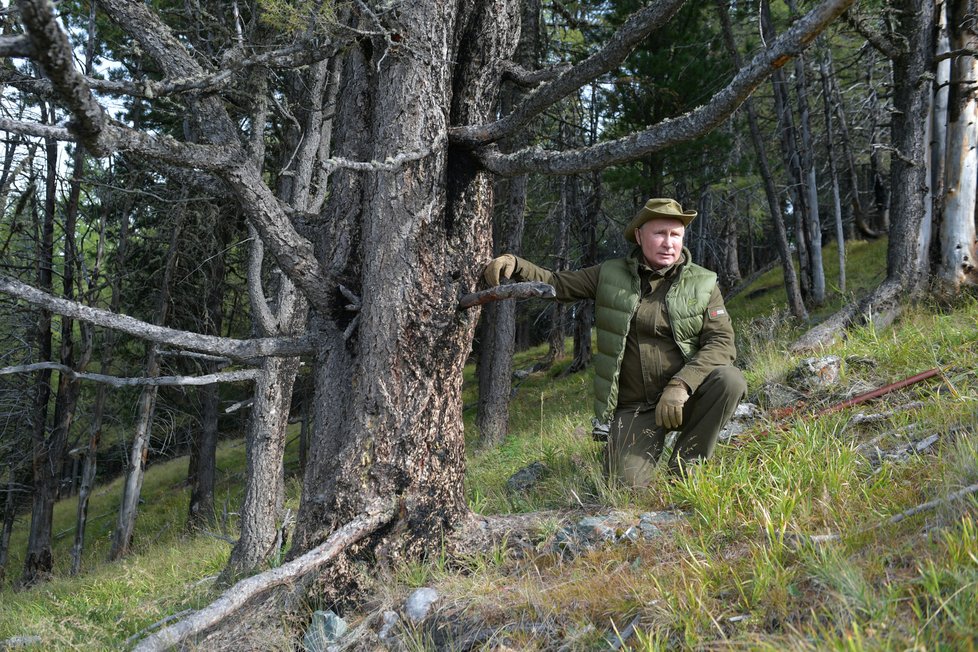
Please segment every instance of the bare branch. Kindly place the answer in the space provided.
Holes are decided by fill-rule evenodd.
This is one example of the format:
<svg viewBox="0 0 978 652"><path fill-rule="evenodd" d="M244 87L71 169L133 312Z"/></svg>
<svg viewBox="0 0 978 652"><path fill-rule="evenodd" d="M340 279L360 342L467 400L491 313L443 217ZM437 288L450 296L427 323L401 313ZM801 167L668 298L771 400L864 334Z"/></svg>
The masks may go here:
<svg viewBox="0 0 978 652"><path fill-rule="evenodd" d="M79 372L65 365L53 362L41 362L32 364L8 367L0 369L0 375L5 375L19 373L30 373L41 370L54 370L78 380L86 380L110 385L118 387L131 386L200 386L226 382L235 382L255 380L260 370L252 369L214 373L201 376L166 376L125 378L90 372Z"/></svg>
<svg viewBox="0 0 978 652"><path fill-rule="evenodd" d="M557 295L553 286L540 282L517 282L500 285L478 292L467 294L461 297L457 308L461 310L491 302L508 299L517 299L538 298L553 299Z"/></svg>
<svg viewBox="0 0 978 652"><path fill-rule="evenodd" d="M664 121L644 131L619 139L580 149L563 152L546 151L538 146L505 155L492 145L476 151L476 155L487 169L499 175L512 176L533 172L556 175L572 174L599 169L635 160L646 155L705 134L729 117L769 75L803 50L830 23L853 4L855 0L826 0L798 21L743 68L726 87L714 95L709 102L682 116Z"/></svg>
<svg viewBox="0 0 978 652"><path fill-rule="evenodd" d="M324 543L298 558L281 566L240 581L229 589L211 604L179 622L166 628L143 640L134 650L138 652L145 652L170 649L205 631L238 612L247 602L280 586L290 584L318 569L339 555L348 547L387 524L396 515L397 499L376 500L359 516L334 532Z"/></svg>
<svg viewBox="0 0 978 652"><path fill-rule="evenodd" d="M67 127L91 153L102 157L113 149L105 140L106 114L91 92L84 75L75 68L72 50L66 34L61 28L54 15L53 6L47 0L20 0L18 4L22 22L27 31L27 37L34 55L33 59L51 80L57 95L74 117Z"/></svg>
<svg viewBox="0 0 978 652"><path fill-rule="evenodd" d="M22 57L26 58L33 55L30 42L27 37L22 35L10 36L0 36L0 57Z"/></svg>
<svg viewBox="0 0 978 652"><path fill-rule="evenodd" d="M77 141L75 136L63 127L48 125L32 122L28 122L4 118L0 118L0 130L22 135L56 140L60 141L71 142Z"/></svg>
<svg viewBox="0 0 978 652"><path fill-rule="evenodd" d="M857 14L853 11L846 13L842 19L871 45L884 56L892 60L898 57L901 53L902 47L870 25L867 20Z"/></svg>
<svg viewBox="0 0 978 652"><path fill-rule="evenodd" d="M306 337L288 337L241 340L192 333L159 326L130 317L59 298L0 274L0 293L8 294L55 313L113 329L150 341L228 357L235 360L246 360L263 357L302 355L313 351L313 343Z"/></svg>
<svg viewBox="0 0 978 652"><path fill-rule="evenodd" d="M506 116L491 124L453 128L450 133L452 141L477 146L497 141L511 134L548 108L592 80L615 67L648 35L669 21L686 0L660 0L631 15L604 47L580 63L559 75L550 83L540 87L528 95L524 101Z"/></svg>
<svg viewBox="0 0 978 652"><path fill-rule="evenodd" d="M555 66L536 70L529 70L514 62L505 62L502 68L503 78L525 88L532 88L537 86L542 83L551 81L570 70L571 64L559 64Z"/></svg>

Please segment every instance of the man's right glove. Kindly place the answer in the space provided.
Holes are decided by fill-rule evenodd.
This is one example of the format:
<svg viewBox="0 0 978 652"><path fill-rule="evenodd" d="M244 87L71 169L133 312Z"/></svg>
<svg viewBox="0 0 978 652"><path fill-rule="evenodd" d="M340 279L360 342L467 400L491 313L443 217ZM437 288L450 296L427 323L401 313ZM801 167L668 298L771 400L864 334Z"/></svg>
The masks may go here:
<svg viewBox="0 0 978 652"><path fill-rule="evenodd" d="M674 378L668 382L656 406L655 414L657 426L663 426L669 430L676 430L682 425L683 417L683 408L689 397L689 392L684 382Z"/></svg>
<svg viewBox="0 0 978 652"><path fill-rule="evenodd" d="M509 278L516 269L516 257L510 254L504 254L493 259L485 268L483 273L483 277L489 287L494 287L500 284L500 278Z"/></svg>

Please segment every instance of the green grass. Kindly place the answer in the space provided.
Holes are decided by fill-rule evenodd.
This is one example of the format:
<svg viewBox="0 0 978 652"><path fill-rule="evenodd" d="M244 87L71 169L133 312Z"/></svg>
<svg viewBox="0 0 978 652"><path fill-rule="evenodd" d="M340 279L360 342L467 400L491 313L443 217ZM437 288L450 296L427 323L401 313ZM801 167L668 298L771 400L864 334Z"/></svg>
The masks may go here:
<svg viewBox="0 0 978 652"><path fill-rule="evenodd" d="M590 440L590 374L556 377L566 360L550 371L534 373L521 384L511 407L511 429L500 447L477 449L473 409L465 414L469 448L466 487L469 503L480 513L501 514L567 508L682 511L686 519L657 540L598 548L568 560L538 549L518 552L507 541L488 551L451 558L443 549L384 574L371 605L392 605L419 586L435 586L443 596L444 614L477 628L491 628L512 649L600 650L638 616L638 628L627 642L633 650L701 649L804 650L975 649L978 641L978 500L972 495L890 524L889 518L978 482L978 300L965 298L952 307L929 305L911 307L887 330L865 324L825 352L846 359L840 384L811 397L815 408L939 365L944 374L861 406L816 419L804 414L781 424L763 418L680 483L664 476L648 490L628 491L602 478L599 445ZM223 540L179 531L186 510L185 459L151 467L146 480L135 555L120 564L103 563L112 518L94 524L83 576L59 579L25 593L0 593L0 637L36 634L44 639L43 649L118 648L128 637L167 615L207 602L214 590L207 578L218 573L229 551ZM800 360L786 351L798 328L782 320L771 290L730 302L751 393L766 381L781 382ZM886 244L855 242L850 253L850 287L870 287L880 278ZM221 446L222 498L233 512L240 493L243 446L230 441ZM511 493L505 481L515 471L537 460L546 463L548 475L526 493ZM901 461L884 456L875 464L871 450L893 451L932 433L942 435L935 447ZM852 414L896 409L916 401L922 405L871 423L850 424ZM118 485L102 487L91 514L112 513L118 501ZM432 633L422 629L411 632L407 649L432 649ZM74 512L70 501L58 507L58 531L71 528ZM526 368L545 354L543 347L519 354L515 368ZM551 518L539 522L539 544L551 537L561 524ZM476 400L472 368L465 370L465 403ZM59 538L56 558L66 558L71 535ZM547 633L516 626L545 623ZM777 271L754 287L779 282ZM23 527L11 552L21 553Z"/></svg>

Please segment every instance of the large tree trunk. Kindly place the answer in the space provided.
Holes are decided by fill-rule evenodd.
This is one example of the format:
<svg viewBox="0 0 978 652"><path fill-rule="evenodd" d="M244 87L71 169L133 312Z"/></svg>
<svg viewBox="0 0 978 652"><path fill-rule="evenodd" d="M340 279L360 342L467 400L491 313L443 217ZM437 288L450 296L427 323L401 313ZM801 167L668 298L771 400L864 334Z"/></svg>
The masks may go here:
<svg viewBox="0 0 978 652"><path fill-rule="evenodd" d="M427 57L393 51L384 56L364 41L349 55L338 113L337 133L351 129L362 120L358 143L343 142L340 155L367 148L366 159L380 161L408 152L427 153L395 171L337 177L327 213L355 247L344 250L334 245L325 251L324 267L342 270L361 299L356 327L344 338L344 316L319 315L318 327L323 340L315 370L317 414L293 552L308 550L330 530L354 517L371 499L400 496L401 513L396 526L370 545L379 558L417 555L441 544L443 534L458 525L467 511L463 491L464 460L461 409L461 373L478 315L456 310L459 296L475 287L481 268L472 262L489 260L492 183L467 151L445 145L445 130L452 124L477 123L489 117L495 105L501 60L510 56L518 35L518 3L509 0L441 2L430 0L403 7L399 26L404 40L431 53ZM330 578L340 596L349 577L340 564Z"/></svg>
<svg viewBox="0 0 978 652"><path fill-rule="evenodd" d="M978 3L973 0L950 0L947 4L952 49L962 52L953 60L948 107L946 185L946 196L939 234L941 254L937 270L937 276L944 293L954 295L966 284L973 285L978 284L975 212L978 177L978 102L974 87L978 80L978 58L967 53L978 51L978 30L975 22L978 18Z"/></svg>

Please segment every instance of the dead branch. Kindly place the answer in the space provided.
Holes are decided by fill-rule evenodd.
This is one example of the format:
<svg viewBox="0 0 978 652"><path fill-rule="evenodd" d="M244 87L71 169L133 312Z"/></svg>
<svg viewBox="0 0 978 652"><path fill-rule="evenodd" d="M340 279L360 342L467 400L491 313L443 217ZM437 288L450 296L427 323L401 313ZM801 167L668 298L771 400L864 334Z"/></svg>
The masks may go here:
<svg viewBox="0 0 978 652"><path fill-rule="evenodd" d="M959 500L972 494L978 493L978 483L963 488L944 497L923 503L915 506L897 514L884 521L858 531L857 534L863 534L880 528L886 525L893 525L923 512L929 511L946 504ZM790 540L797 545L805 542L817 544L841 540L841 535L837 533L806 536L802 535L793 535Z"/></svg>
<svg viewBox="0 0 978 652"><path fill-rule="evenodd" d="M886 523L892 525L900 522L905 519L923 512L932 510L942 505L958 500L974 493L978 492L978 482L955 492L943 498L932 500L904 511L891 517Z"/></svg>
<svg viewBox="0 0 978 652"><path fill-rule="evenodd" d="M475 151L476 155L488 170L503 176L512 176L533 172L551 175L570 174L599 169L633 160L706 133L727 119L773 71L804 50L819 33L853 4L855 0L825 0L796 22L737 73L727 86L714 95L707 103L682 116L660 122L644 131L596 145L568 151L548 151L536 146L508 154L489 144ZM461 133L453 130L452 137L461 141L492 142L488 137L474 133L475 129L484 130L485 126Z"/></svg>
<svg viewBox="0 0 978 652"><path fill-rule="evenodd" d="M244 340L197 334L154 325L131 317L56 297L8 277L0 275L0 293L7 294L24 300L31 304L55 313L97 325L110 328L150 341L228 357L237 360L276 356L296 356L312 352L313 346L309 339L302 337L261 338Z"/></svg>
<svg viewBox="0 0 978 652"><path fill-rule="evenodd" d="M534 298L553 299L557 295L553 286L540 282L518 282L500 285L481 291L464 295L459 302L457 309L461 310L491 302L509 299L525 299Z"/></svg>
<svg viewBox="0 0 978 652"><path fill-rule="evenodd" d="M528 96L518 107L496 122L486 125L476 125L453 128L450 135L453 141L473 145L482 145L500 140L511 134L561 99L576 91L583 85L615 67L627 56L629 52L652 32L668 22L684 3L682 0L661 0L635 12L601 49L580 63L557 76L552 82L540 87Z"/></svg>
<svg viewBox="0 0 978 652"><path fill-rule="evenodd" d="M60 363L50 362L44 362L8 367L0 369L0 375L5 375L19 373L30 373L42 370L54 370L69 376L74 379L93 381L118 387L131 386L200 386L226 382L237 382L255 379L260 371L253 369L216 373L199 376L178 376L134 377L126 378L88 372L80 372Z"/></svg>
<svg viewBox="0 0 978 652"><path fill-rule="evenodd" d="M230 588L211 604L188 617L146 638L133 649L137 652L158 651L170 649L211 628L237 613L253 598L267 593L276 587L295 582L325 565L350 546L390 522L397 511L397 499L376 500L358 517L336 531L321 545L298 558L279 567L242 580Z"/></svg>

